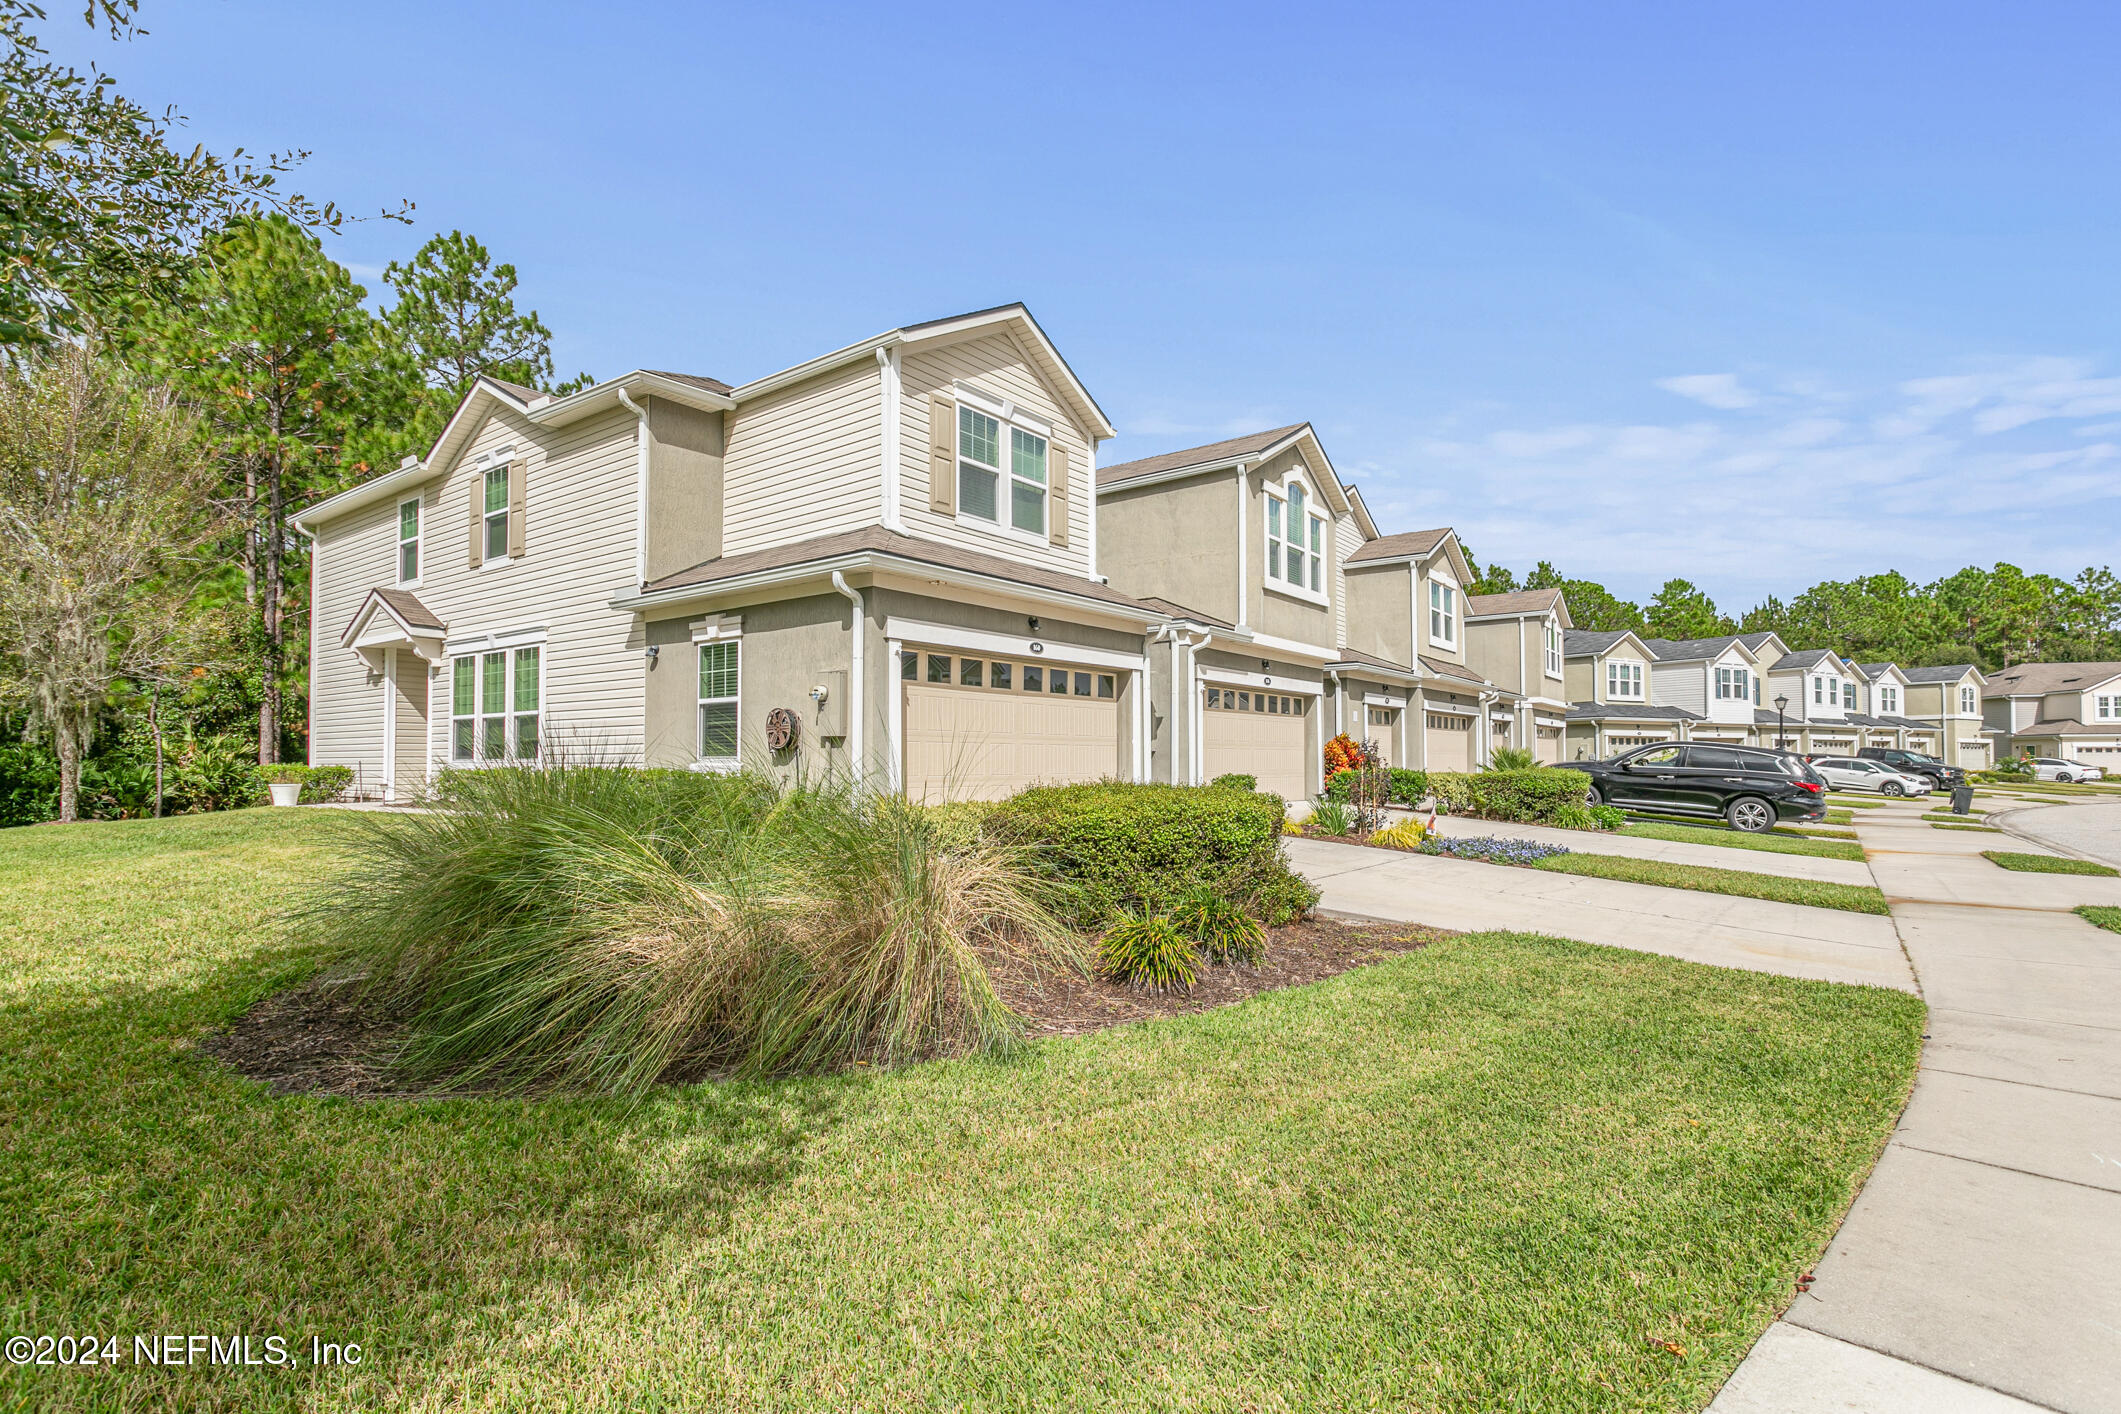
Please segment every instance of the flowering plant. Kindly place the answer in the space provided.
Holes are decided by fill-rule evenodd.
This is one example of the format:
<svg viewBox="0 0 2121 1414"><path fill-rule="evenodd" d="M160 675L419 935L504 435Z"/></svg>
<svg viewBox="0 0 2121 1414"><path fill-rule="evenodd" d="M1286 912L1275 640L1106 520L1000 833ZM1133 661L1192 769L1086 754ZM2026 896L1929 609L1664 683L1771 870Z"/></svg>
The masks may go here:
<svg viewBox="0 0 2121 1414"><path fill-rule="evenodd" d="M1479 860L1501 864L1530 865L1547 858L1572 853L1567 847L1522 839L1499 837L1452 838L1430 834L1421 844L1422 853Z"/></svg>

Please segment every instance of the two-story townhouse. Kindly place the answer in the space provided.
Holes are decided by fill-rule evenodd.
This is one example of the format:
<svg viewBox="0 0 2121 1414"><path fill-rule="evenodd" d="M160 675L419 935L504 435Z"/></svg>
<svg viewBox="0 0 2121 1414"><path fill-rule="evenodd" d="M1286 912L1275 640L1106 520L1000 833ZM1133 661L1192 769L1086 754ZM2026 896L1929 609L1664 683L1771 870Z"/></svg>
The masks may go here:
<svg viewBox="0 0 2121 1414"><path fill-rule="evenodd" d="M1982 698L1989 733L2010 756L2030 754L2078 761L2110 768L2121 767L2121 662L2022 663L1989 675Z"/></svg>
<svg viewBox="0 0 2121 1414"><path fill-rule="evenodd" d="M1767 739L1762 743L1811 754L1849 754L1859 749L1860 727L1850 718L1859 712L1859 685L1853 669L1831 650L1820 649L1784 654L1767 670L1763 704L1756 718Z"/></svg>
<svg viewBox="0 0 2121 1414"><path fill-rule="evenodd" d="M1948 763L1970 771L1986 769L1995 761L1994 748L1985 731L1983 693L1988 679L1972 663L1901 669L1907 684L1904 715L1934 732L1932 752Z"/></svg>
<svg viewBox="0 0 2121 1414"><path fill-rule="evenodd" d="M1933 755L1937 732L1927 724L1905 715L1910 685L1905 671L1893 662L1859 663L1843 661L1859 680L1859 715L1852 718L1862 729L1862 747L1891 747Z"/></svg>
<svg viewBox="0 0 2121 1414"><path fill-rule="evenodd" d="M1729 743L1749 743L1758 739L1756 716L1766 670L1787 651L1773 632L1682 640L1646 638L1642 642L1656 660L1650 699L1657 704L1682 708L1697 717L1688 730L1688 739Z"/></svg>
<svg viewBox="0 0 2121 1414"><path fill-rule="evenodd" d="M1339 658L1347 612L1341 573L1348 548L1375 536L1367 511L1340 481L1312 426L1296 424L1099 468L1096 496L1102 566L1114 587L1162 610L1172 620L1152 635L1150 655L1159 689L1152 710L1151 771L1157 779L1190 784L1233 773L1252 775L1262 788L1296 800L1321 788L1323 747L1347 712L1328 671Z"/></svg>
<svg viewBox="0 0 2121 1414"><path fill-rule="evenodd" d="M363 784L402 797L440 768L567 755L725 770L744 760L863 776L920 797L1001 795L1032 781L1149 776L1149 635L1171 618L1099 579L1095 449L1114 432L1098 405L1021 304L895 329L740 386L688 375L638 370L562 398L481 379L427 455L309 509L297 521L315 542L312 578L311 762L354 766Z"/></svg>
<svg viewBox="0 0 2121 1414"><path fill-rule="evenodd" d="M1690 729L1705 716L1684 707L1655 701L1657 658L1646 641L1631 631L1570 630L1564 634L1564 676L1568 701L1565 751L1571 760L1602 759L1633 747L1689 738Z"/></svg>
<svg viewBox="0 0 2121 1414"><path fill-rule="evenodd" d="M1366 541L1346 555L1343 583L1347 601L1345 650L1334 671L1366 693L1378 687L1405 688L1407 705L1399 717L1404 764L1427 770L1467 770L1487 760L1492 747L1511 744L1521 694L1490 681L1468 662L1468 585L1474 579L1455 532L1441 528L1380 536Z"/></svg>
<svg viewBox="0 0 2121 1414"><path fill-rule="evenodd" d="M1539 761L1557 762L1563 759L1568 701L1565 671L1565 635L1572 625L1563 595L1558 588L1489 595L1472 595L1467 598L1468 666L1515 697L1517 716L1511 727L1511 739L1520 746L1530 746Z"/></svg>

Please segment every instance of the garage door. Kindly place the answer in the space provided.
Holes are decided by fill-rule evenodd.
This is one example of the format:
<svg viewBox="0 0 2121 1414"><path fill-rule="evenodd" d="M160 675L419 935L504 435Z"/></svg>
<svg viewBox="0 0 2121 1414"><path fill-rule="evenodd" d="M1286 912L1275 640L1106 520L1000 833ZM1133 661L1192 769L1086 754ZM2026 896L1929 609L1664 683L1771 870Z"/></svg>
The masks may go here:
<svg viewBox="0 0 2121 1414"><path fill-rule="evenodd" d="M925 801L1001 799L1033 784L1092 780L1121 774L1122 735L1116 673L1096 669L922 651L904 653L901 663L905 788L910 799Z"/></svg>
<svg viewBox="0 0 2121 1414"><path fill-rule="evenodd" d="M1559 763L1563 758L1563 728L1536 727L1535 744L1536 759L1544 763Z"/></svg>
<svg viewBox="0 0 2121 1414"><path fill-rule="evenodd" d="M1203 762L1207 781L1228 773L1254 775L1258 788L1291 801L1306 799L1310 793L1308 727L1309 699L1292 694L1210 687L1203 689Z"/></svg>
<svg viewBox="0 0 2121 1414"><path fill-rule="evenodd" d="M1426 770L1466 771L1471 769L1474 718L1470 716L1431 711L1426 714Z"/></svg>

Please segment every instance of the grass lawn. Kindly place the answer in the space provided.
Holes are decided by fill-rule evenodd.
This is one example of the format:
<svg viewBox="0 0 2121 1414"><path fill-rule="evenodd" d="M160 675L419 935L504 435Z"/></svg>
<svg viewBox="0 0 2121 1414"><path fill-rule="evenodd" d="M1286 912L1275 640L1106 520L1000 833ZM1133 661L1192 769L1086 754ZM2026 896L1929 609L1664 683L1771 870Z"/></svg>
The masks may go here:
<svg viewBox="0 0 2121 1414"><path fill-rule="evenodd" d="M2005 869L2021 872L2106 876L2121 876L2121 871L2102 864L2070 857L1996 850L1983 850L1983 857Z"/></svg>
<svg viewBox="0 0 2121 1414"><path fill-rule="evenodd" d="M1544 859L1529 867L1558 872L1865 913L1889 914L1884 894L1875 886L1844 884L1614 855L1577 853Z"/></svg>
<svg viewBox="0 0 2121 1414"><path fill-rule="evenodd" d="M1884 1144L1912 1082L1924 1013L1917 998L1523 936L1478 934L1218 1011L1032 1045L1020 1057L796 1080L664 1089L637 1103L580 1099L368 1101L274 1098L198 1055L192 1041L320 962L273 941L269 914L329 858L327 812L260 812L0 833L0 1242L10 1332L249 1332L362 1343L355 1369L0 1369L0 1407L366 1410L380 1408L1131 1408L1699 1410L1794 1291Z"/></svg>
<svg viewBox="0 0 2121 1414"><path fill-rule="evenodd" d="M1972 823L1953 823L1941 820L1930 819L1932 828L1951 831L1995 833L2001 834L2006 832L1996 827Z"/></svg>
<svg viewBox="0 0 2121 1414"><path fill-rule="evenodd" d="M1757 834L1732 829L1678 824L1660 820L1632 820L1615 833L1619 835L1713 845L1764 852L1812 856L1860 862L1864 857L1860 845L1827 840L1794 838L1771 831Z"/></svg>
<svg viewBox="0 0 2121 1414"><path fill-rule="evenodd" d="M1854 823L1853 812L1847 809L1835 808L1831 807L1824 813L1823 822L1830 825L1850 825Z"/></svg>
<svg viewBox="0 0 2121 1414"><path fill-rule="evenodd" d="M2102 928L2116 932L2121 932L2121 907L2094 905L2082 905L2073 910L2077 915Z"/></svg>
<svg viewBox="0 0 2121 1414"><path fill-rule="evenodd" d="M1846 809L1882 809L1887 803L1883 798L1841 793L1829 793L1826 798L1831 807Z"/></svg>
<svg viewBox="0 0 2121 1414"><path fill-rule="evenodd" d="M1775 835L1795 836L1813 839L1856 841L1860 838L1853 830L1827 828L1814 824L1800 825L1779 825L1768 833Z"/></svg>
<svg viewBox="0 0 2121 1414"><path fill-rule="evenodd" d="M1976 810L1960 816L1947 811L1927 812L1920 817L1924 821L1965 824L1982 822L1988 812Z"/></svg>

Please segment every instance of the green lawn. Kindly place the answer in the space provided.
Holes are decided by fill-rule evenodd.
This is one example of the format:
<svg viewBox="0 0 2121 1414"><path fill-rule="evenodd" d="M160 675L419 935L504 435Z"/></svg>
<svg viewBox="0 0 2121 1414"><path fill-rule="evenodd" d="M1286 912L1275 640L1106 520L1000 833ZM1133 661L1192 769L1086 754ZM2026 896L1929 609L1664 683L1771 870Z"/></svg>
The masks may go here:
<svg viewBox="0 0 2121 1414"><path fill-rule="evenodd" d="M2121 875L2121 871L2105 865L2070 857L1996 850L1983 850L1983 857L2005 869L2022 872L2080 875L2113 876Z"/></svg>
<svg viewBox="0 0 2121 1414"><path fill-rule="evenodd" d="M2094 905L2082 905L2073 910L2077 915L2102 928L2116 932L2121 932L2121 907Z"/></svg>
<svg viewBox="0 0 2121 1414"><path fill-rule="evenodd" d="M1942 820L1930 819L1931 828L1952 831L1992 833L2006 833L1996 827L1971 823L1952 823Z"/></svg>
<svg viewBox="0 0 2121 1414"><path fill-rule="evenodd" d="M1924 1016L1916 998L1524 936L1476 935L1220 1011L1031 1046L1019 1059L662 1091L637 1104L581 1098L346 1102L269 1096L194 1052L192 1041L319 963L272 940L270 913L327 860L325 812L253 811L227 816L9 831L0 836L0 1239L8 1331L273 1333L362 1343L357 1370L0 1368L0 1408L466 1408L1699 1410L1793 1293L1884 1143L1911 1084Z"/></svg>
<svg viewBox="0 0 2121 1414"><path fill-rule="evenodd" d="M1882 892L1873 885L1852 885L1606 854L1575 853L1543 859L1531 867L1558 872L1865 913L1886 914L1890 911Z"/></svg>
<svg viewBox="0 0 2121 1414"><path fill-rule="evenodd" d="M1887 802L1882 798L1851 794L1830 792L1826 797L1830 806L1845 809L1874 809L1883 808Z"/></svg>
<svg viewBox="0 0 2121 1414"><path fill-rule="evenodd" d="M1853 812L1848 809L1830 808L1824 813L1823 822L1830 825L1841 825L1845 826L1854 824Z"/></svg>
<svg viewBox="0 0 2121 1414"><path fill-rule="evenodd" d="M1728 828L1680 824L1659 820L1630 820L1616 834L1680 842L1697 843L1764 852L1812 856L1860 862L1864 857L1860 845L1836 841L1794 838L1774 832L1750 833Z"/></svg>

